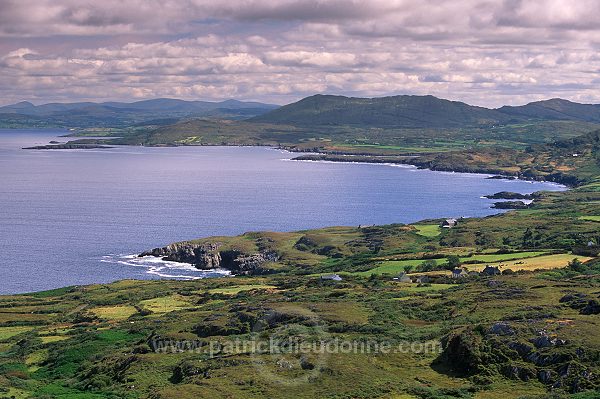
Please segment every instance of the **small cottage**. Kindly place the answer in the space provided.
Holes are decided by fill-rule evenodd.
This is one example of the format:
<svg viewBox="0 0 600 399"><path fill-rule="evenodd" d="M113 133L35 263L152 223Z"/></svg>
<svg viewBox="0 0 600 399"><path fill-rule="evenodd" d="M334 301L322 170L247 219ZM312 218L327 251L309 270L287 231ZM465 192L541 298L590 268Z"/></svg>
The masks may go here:
<svg viewBox="0 0 600 399"><path fill-rule="evenodd" d="M444 220L441 224L440 227L445 228L452 228L456 226L458 222L457 219L453 218L452 218Z"/></svg>
<svg viewBox="0 0 600 399"><path fill-rule="evenodd" d="M412 280L406 273L403 272L398 275L398 276L393 279L395 280L404 283L410 283L414 282Z"/></svg>
<svg viewBox="0 0 600 399"><path fill-rule="evenodd" d="M452 271L452 278L463 278L468 277L469 274L467 270L461 268L457 268L453 270Z"/></svg>
<svg viewBox="0 0 600 399"><path fill-rule="evenodd" d="M343 280L342 277L337 274L333 274L329 275L323 275L321 276L321 280L328 280L337 281L341 281Z"/></svg>

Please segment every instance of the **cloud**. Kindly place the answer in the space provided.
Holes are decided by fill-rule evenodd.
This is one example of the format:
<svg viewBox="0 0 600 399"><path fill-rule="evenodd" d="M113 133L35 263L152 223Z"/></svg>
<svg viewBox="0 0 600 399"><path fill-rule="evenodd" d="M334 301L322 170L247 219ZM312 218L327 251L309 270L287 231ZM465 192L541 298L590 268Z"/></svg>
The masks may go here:
<svg viewBox="0 0 600 399"><path fill-rule="evenodd" d="M600 67L600 24L595 17L600 11L600 3L594 0L459 0L448 2L428 0L241 0L233 2L198 0L18 0L0 0L0 89L5 103L27 99L36 101L117 100L170 96L191 99L221 99L230 97L284 103L318 92L365 96L400 94L431 94L481 105L515 104L547 97L563 97L600 103L600 94L596 89Z"/></svg>

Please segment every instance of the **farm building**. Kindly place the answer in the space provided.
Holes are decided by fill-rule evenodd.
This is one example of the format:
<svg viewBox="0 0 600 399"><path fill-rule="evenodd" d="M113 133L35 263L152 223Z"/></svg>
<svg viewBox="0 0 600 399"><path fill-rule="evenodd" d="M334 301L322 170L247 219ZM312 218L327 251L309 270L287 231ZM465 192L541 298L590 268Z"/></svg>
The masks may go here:
<svg viewBox="0 0 600 399"><path fill-rule="evenodd" d="M458 268L452 271L452 278L465 278L469 276L469 274L466 269Z"/></svg>
<svg viewBox="0 0 600 399"><path fill-rule="evenodd" d="M412 283L412 279L405 273L403 272L398 275L398 276L393 279L395 280L404 283Z"/></svg>
<svg viewBox="0 0 600 399"><path fill-rule="evenodd" d="M452 218L444 220L441 224L440 227L447 228L452 228L456 226L458 222L457 219L453 218Z"/></svg>
<svg viewBox="0 0 600 399"><path fill-rule="evenodd" d="M342 277L337 274L333 274L329 275L323 275L320 277L322 281L323 280L343 281Z"/></svg>

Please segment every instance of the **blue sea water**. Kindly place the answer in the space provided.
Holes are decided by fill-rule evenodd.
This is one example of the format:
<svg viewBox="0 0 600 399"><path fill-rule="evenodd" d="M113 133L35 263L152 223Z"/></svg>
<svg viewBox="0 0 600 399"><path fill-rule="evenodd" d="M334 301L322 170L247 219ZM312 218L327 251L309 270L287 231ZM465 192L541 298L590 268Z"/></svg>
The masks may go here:
<svg viewBox="0 0 600 399"><path fill-rule="evenodd" d="M490 208L493 201L481 197L501 190L528 193L541 190L563 190L564 187L550 183L486 179L486 175L435 172L404 166L290 161L294 154L273 149L256 147L188 147L166 148L126 147L91 150L22 150L26 146L45 144L68 132L56 130L0 130L0 294L28 292L70 285L107 282L120 279L195 278L215 274L196 270L190 266L133 256L141 251L173 242L205 236L238 234L248 231L266 230L287 231L336 225L362 225L412 222L427 218L492 215L498 211Z"/></svg>

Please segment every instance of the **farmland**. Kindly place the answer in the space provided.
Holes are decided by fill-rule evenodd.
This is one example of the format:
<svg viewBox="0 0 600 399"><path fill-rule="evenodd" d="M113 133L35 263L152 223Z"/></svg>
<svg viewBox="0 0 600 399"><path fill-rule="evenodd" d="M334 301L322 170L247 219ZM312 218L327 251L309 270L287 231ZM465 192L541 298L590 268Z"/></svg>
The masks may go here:
<svg viewBox="0 0 600 399"><path fill-rule="evenodd" d="M582 314L559 300L569 292L591 295L600 288L598 263L589 269L593 276L584 281L574 276L564 281L542 278L534 273L497 277L495 288L489 288L489 279L423 285L398 283L388 278L372 278L346 275L342 282L326 282L311 276L282 276L260 277L261 284L254 284L251 277L216 279L188 282L129 282L73 288L68 291L44 294L52 301L60 301L65 309L42 324L1 328L0 380L5 395L36 396L50 395L57 398L162 397L256 397L256 392L274 396L277 388L271 378L294 381L305 376L312 382L289 385L284 396L300 398L324 397L330 393L355 397L363 395L385 398L543 398L547 388L542 382L507 377L502 366L493 366L486 371L485 390L480 379L462 371L447 372L455 363L447 349L430 353L391 352L384 356L376 353L334 353L322 359L312 354L302 359L292 354L271 355L239 352L211 356L205 351L155 352L151 345L158 335L172 343L176 340L208 340L249 339L252 333L244 321L274 313L288 321L271 325L263 333L278 334L280 330L293 335L302 330L301 339L308 341L315 322L327 327L327 339L384 340L400 346L403 342L440 341L453 334L461 334L466 323L486 331L499 322L507 324L515 331L513 339L527 339L547 330L570 343L559 351L568 353L584 345L589 351L600 350L600 342L594 333L596 316ZM8 299L0 298L0 305L43 311L53 308L29 294ZM72 331L61 340L44 339L43 331L66 328ZM154 309L149 312L137 312L124 319L124 312L132 309ZM600 365L586 359L581 365L595 370ZM302 368L299 364L319 364L319 369ZM496 336L482 332L482 340L494 340ZM560 349L548 348L543 353L552 353ZM284 358L290 368L280 368ZM552 315L548 317L545 307L551 307ZM497 351L509 344L500 342ZM114 304L107 307L106 302L110 297ZM559 368L562 363L546 365ZM566 322L569 328L559 328ZM522 367L537 367L526 363Z"/></svg>

